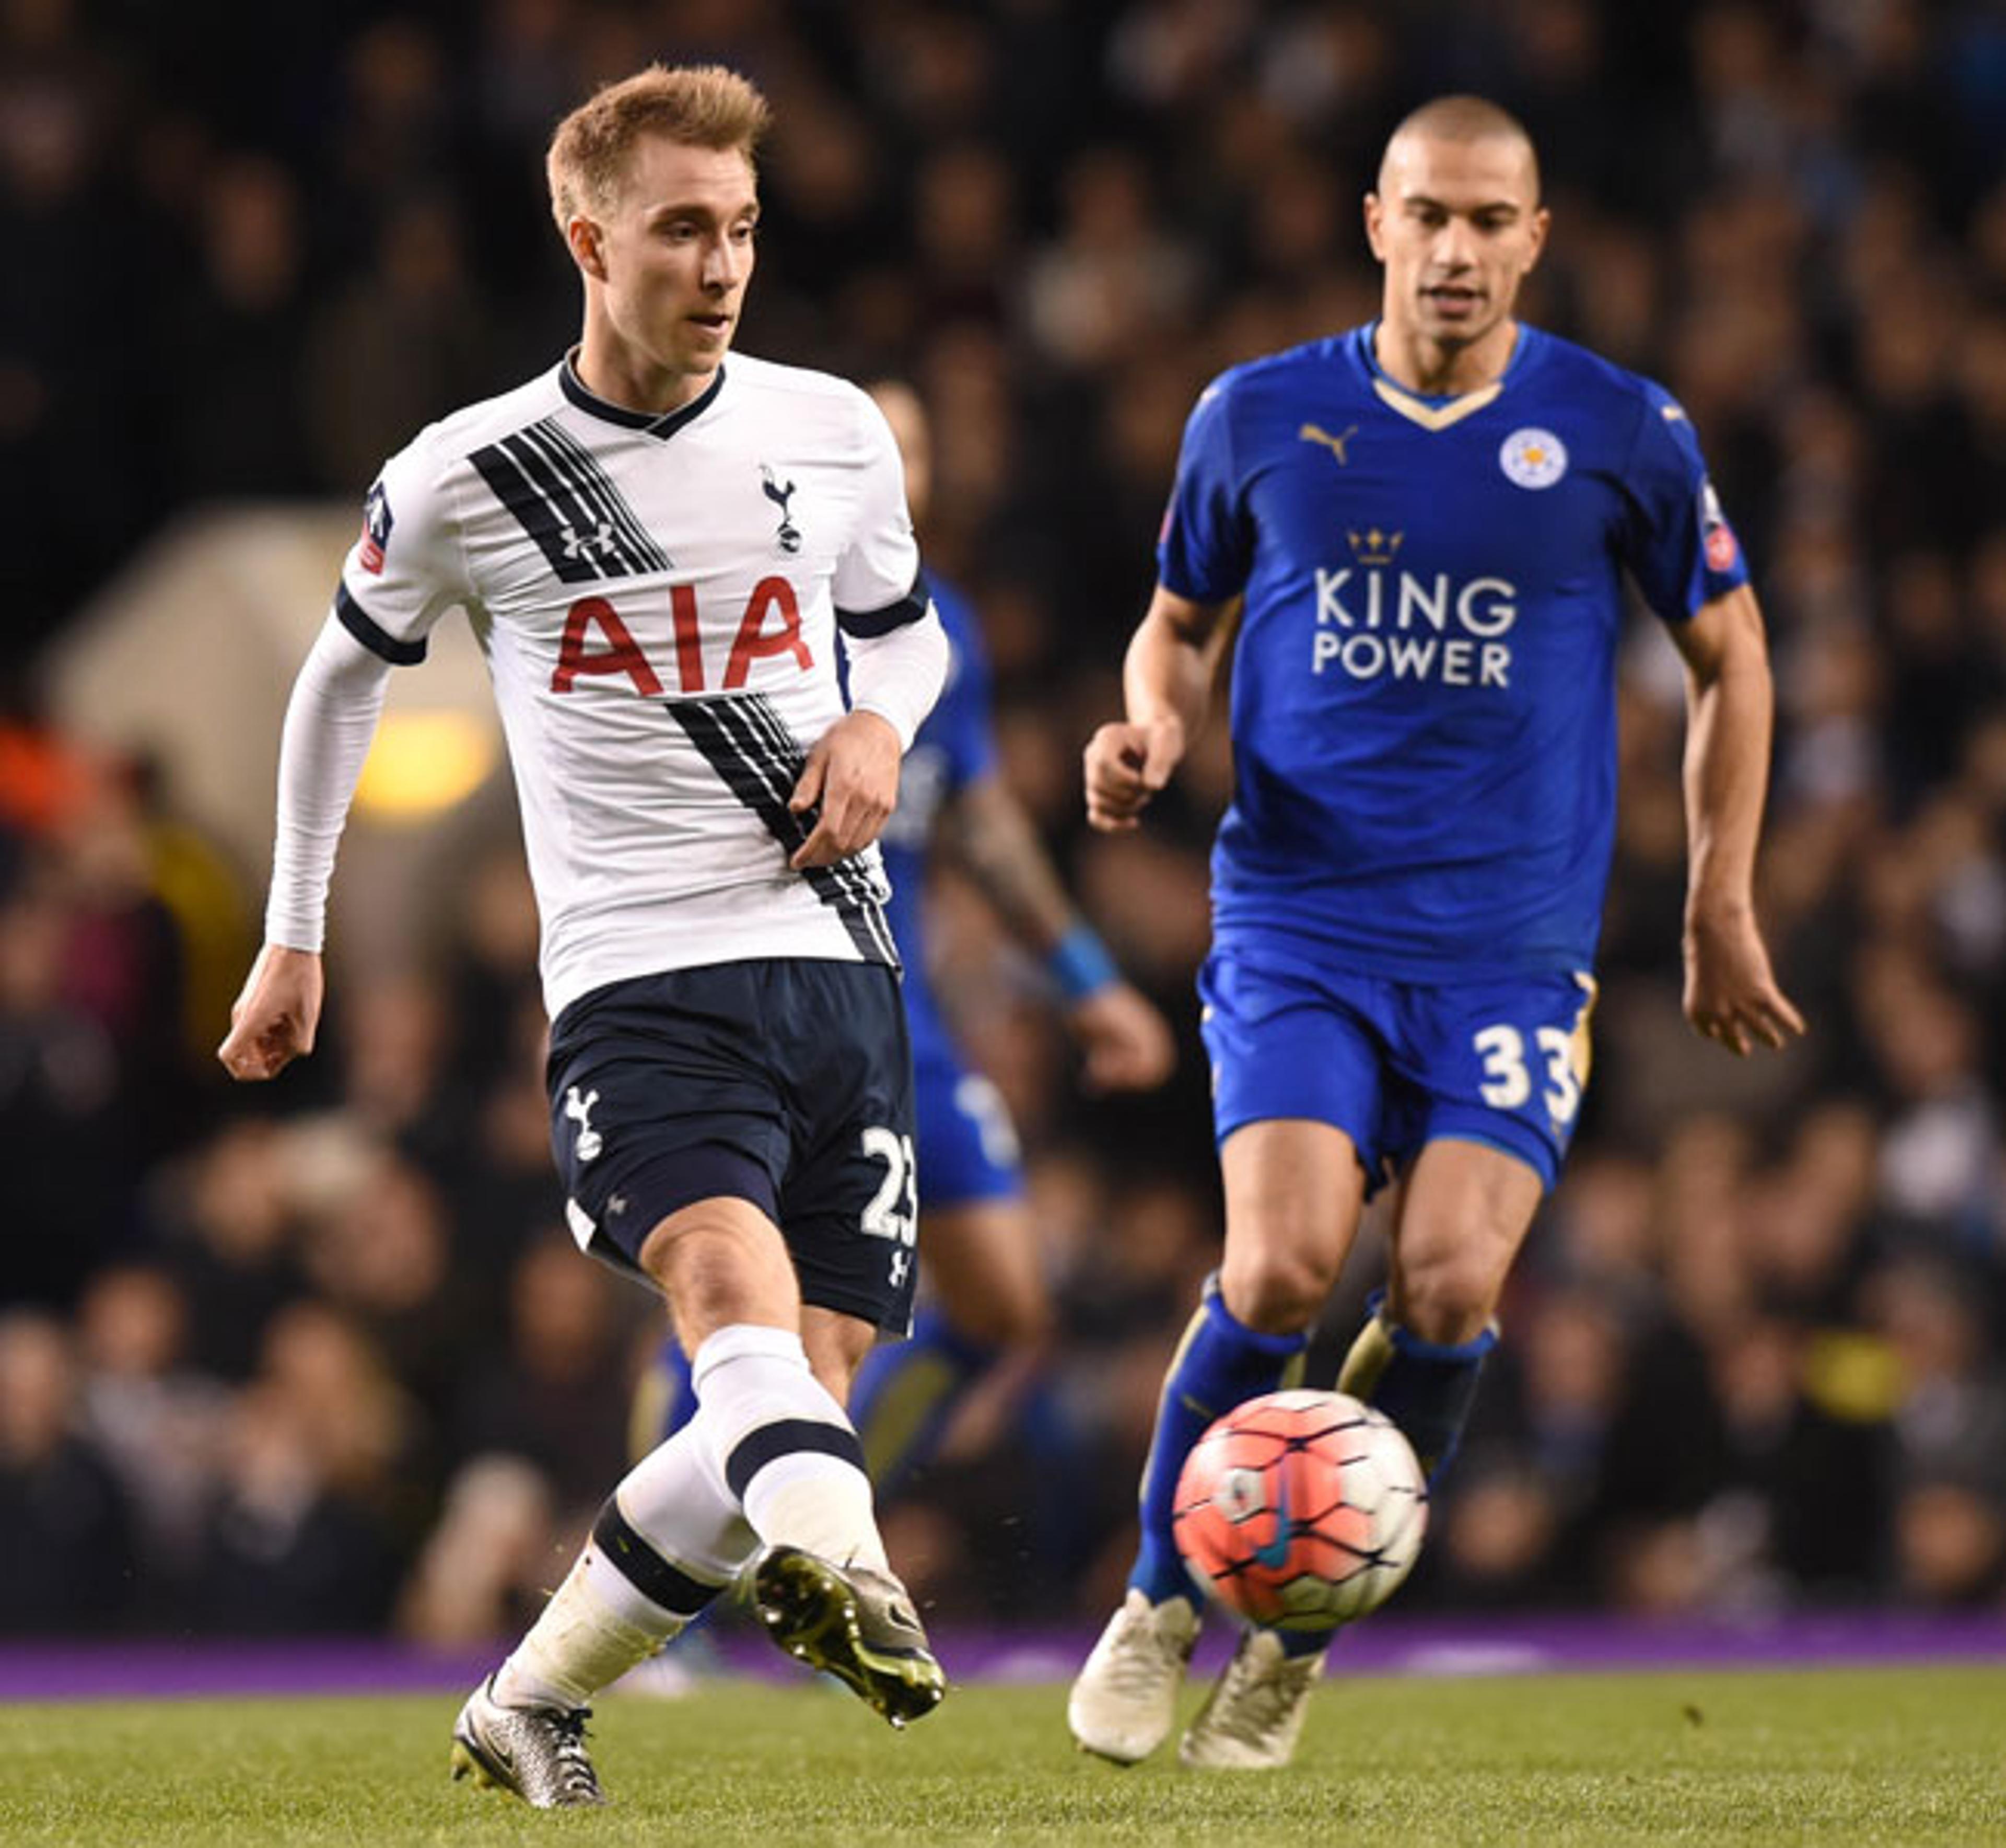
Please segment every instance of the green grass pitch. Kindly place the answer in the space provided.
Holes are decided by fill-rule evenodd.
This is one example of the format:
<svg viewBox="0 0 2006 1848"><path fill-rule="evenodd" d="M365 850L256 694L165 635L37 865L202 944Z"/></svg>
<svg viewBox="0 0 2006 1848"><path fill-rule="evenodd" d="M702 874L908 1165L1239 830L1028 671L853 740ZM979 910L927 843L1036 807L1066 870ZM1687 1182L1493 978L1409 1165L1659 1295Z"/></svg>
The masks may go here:
<svg viewBox="0 0 2006 1848"><path fill-rule="evenodd" d="M834 1689L721 1681L679 1701L611 1698L592 1723L595 1755L615 1808L549 1815L445 1778L452 1697L161 1702L0 1707L0 1843L83 1848L581 1843L685 1848L809 1848L848 1843L1314 1844L1318 1848L1378 1844L2006 1843L2006 1667L1793 1673L1664 1673L1455 1680L1336 1678L1320 1689L1297 1765L1280 1775L1183 1772L1169 1752L1127 1772L1077 1755L1065 1734L1058 1687L980 1687L957 1690L939 1714L899 1736Z"/></svg>

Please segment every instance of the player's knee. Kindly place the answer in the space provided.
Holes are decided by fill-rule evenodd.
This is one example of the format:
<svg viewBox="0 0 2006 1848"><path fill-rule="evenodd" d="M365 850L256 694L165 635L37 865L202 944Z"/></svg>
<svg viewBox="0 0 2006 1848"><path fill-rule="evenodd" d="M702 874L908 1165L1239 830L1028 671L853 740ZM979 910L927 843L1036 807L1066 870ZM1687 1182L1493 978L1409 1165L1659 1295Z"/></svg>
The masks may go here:
<svg viewBox="0 0 2006 1848"><path fill-rule="evenodd" d="M1445 1251L1417 1260L1404 1259L1399 1264L1394 1294L1396 1318L1404 1328L1425 1341L1445 1345L1460 1345L1479 1336L1494 1316L1504 1279L1485 1253L1473 1250Z"/></svg>
<svg viewBox="0 0 2006 1848"><path fill-rule="evenodd" d="M1227 1309L1244 1325L1264 1333L1295 1333L1307 1328L1314 1320L1335 1283L1336 1265L1314 1249L1269 1249L1249 1253L1229 1252L1221 1269L1220 1286Z"/></svg>

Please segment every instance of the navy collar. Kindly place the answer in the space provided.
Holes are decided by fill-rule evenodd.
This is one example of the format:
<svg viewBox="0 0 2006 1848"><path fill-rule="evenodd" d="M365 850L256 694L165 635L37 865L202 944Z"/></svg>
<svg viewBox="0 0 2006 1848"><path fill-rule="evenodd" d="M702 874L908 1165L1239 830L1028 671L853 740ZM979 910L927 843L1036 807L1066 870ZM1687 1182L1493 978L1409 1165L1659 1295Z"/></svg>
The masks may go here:
<svg viewBox="0 0 2006 1848"><path fill-rule="evenodd" d="M666 440L709 408L716 400L724 384L725 368L722 361L708 386L693 400L665 414L652 414L617 405L592 392L578 376L575 363L578 349L575 347L565 354L560 368L560 385L565 398L579 409L610 423Z"/></svg>

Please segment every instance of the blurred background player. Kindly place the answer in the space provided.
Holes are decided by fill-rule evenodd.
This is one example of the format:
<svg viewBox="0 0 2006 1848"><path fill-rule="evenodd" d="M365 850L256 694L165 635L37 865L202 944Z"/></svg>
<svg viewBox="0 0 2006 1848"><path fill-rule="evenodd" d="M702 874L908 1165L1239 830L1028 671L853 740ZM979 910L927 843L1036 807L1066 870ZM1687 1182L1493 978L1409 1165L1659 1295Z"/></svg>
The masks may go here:
<svg viewBox="0 0 2006 1848"><path fill-rule="evenodd" d="M753 154L769 112L758 90L723 67L648 69L601 90L560 122L547 154L551 208L584 288L582 343L535 380L430 426L385 466L287 715L267 936L220 1054L234 1077L267 1079L312 1047L323 994L320 952L333 858L394 664L418 662L439 615L463 606L483 641L509 747L540 917L553 1142L579 1245L656 1283L694 1363L699 1413L621 1480L573 1568L514 1652L466 1702L453 1732L453 1767L546 1808L604 1801L582 1737L587 1699L661 1646L756 1558L752 1593L776 1642L843 1680L896 1725L931 1712L945 1682L880 1540L860 1448L842 1407L853 1371L882 1328L905 1332L914 1284L910 1060L875 839L896 802L901 754L941 686L948 651L920 571L896 443L880 412L844 381L727 353L753 269L758 204ZM851 636L848 702L837 678L837 627Z"/></svg>
<svg viewBox="0 0 2006 1848"><path fill-rule="evenodd" d="M966 871L1020 941L1043 960L1091 1089L1146 1089L1167 1077L1176 1056L1171 1029L1155 1006L1121 977L1105 948L1069 900L1030 821L998 773L991 727L989 672L978 618L957 592L934 576L929 583L951 649L946 685L906 755L898 804L879 841L892 891L887 911L905 970L903 989L913 1047L921 1246L928 1288L909 1340L878 1345L860 1367L849 1406L880 1495L895 1493L929 1456L974 1384L1005 1354L1034 1354L1047 1336L1051 1312L1038 1242L1025 1207L1017 1139L1005 1102L993 1082L964 1064L929 980L924 923L929 859L937 852ZM924 405L910 385L888 381L870 388L899 443L910 509L923 532L931 497L932 444ZM637 1396L632 1448L642 1452L695 1413L688 1361L672 1335Z"/></svg>
<svg viewBox="0 0 2006 1848"><path fill-rule="evenodd" d="M1659 387L1512 318L1548 230L1533 148L1517 120L1483 99L1455 96L1415 111L1391 136L1364 217L1384 283L1378 322L1226 371L1192 411L1160 547L1158 588L1125 657L1125 719L1100 728L1085 753L1089 819L1103 829L1129 829L1181 760L1203 711L1222 624L1242 598L1230 708L1236 792L1214 849L1214 945L1199 979L1226 1203L1225 1255L1167 1375L1142 1488L1142 1542L1124 1598L1073 1685L1068 1720L1081 1747L1122 1762L1144 1758L1167 1736L1199 1615L1170 1530L1173 1494L1184 1456L1219 1413L1284 1382L1339 1272L1368 1193L1394 1181L1390 1280L1346 1358L1339 1384L1392 1416L1433 1475L1452 1459L1470 1410L1508 1269L1565 1153L1587 1077L1593 963L1615 822L1615 667L1628 570L1670 630L1688 671L1686 1015L1694 1029L1738 1054L1783 1044L1804 1023L1776 986L1755 918L1752 880L1768 767L1772 693L1761 615L1684 411ZM1255 1769L1287 1762L1327 1639L1251 1629L1180 1745L1186 1764Z"/></svg>

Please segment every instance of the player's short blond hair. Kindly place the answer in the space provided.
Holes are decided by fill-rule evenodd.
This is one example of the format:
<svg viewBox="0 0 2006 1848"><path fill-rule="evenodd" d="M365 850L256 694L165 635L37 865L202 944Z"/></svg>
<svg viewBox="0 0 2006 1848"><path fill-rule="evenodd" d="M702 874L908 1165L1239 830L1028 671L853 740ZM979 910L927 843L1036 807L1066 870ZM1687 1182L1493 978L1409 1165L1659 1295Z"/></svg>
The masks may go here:
<svg viewBox="0 0 2006 1848"><path fill-rule="evenodd" d="M548 149L546 166L553 215L561 233L574 216L606 213L617 200L635 143L643 135L655 134L687 146L742 152L750 165L770 121L770 107L758 88L737 72L721 65L667 67L657 62L624 79L606 84L558 125Z"/></svg>

